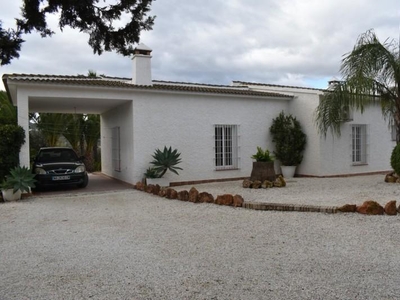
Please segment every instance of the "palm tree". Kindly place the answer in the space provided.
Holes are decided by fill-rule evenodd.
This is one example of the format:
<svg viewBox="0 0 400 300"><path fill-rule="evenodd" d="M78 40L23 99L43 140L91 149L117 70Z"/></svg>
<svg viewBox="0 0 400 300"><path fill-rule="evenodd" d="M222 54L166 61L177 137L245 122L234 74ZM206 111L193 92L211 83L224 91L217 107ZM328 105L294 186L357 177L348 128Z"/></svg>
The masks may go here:
<svg viewBox="0 0 400 300"><path fill-rule="evenodd" d="M389 125L395 125L397 130L396 142L400 142L400 46L392 40L387 40L382 44L378 39L372 29L359 36L359 37L352 51L344 56L340 70L343 76L343 80L333 82L321 98L319 105L315 112L315 121L320 133L325 135L329 129L335 134L339 136L341 125L344 121L343 112L353 109L363 112L366 107L377 104L381 105L382 113L385 119L389 121Z"/></svg>

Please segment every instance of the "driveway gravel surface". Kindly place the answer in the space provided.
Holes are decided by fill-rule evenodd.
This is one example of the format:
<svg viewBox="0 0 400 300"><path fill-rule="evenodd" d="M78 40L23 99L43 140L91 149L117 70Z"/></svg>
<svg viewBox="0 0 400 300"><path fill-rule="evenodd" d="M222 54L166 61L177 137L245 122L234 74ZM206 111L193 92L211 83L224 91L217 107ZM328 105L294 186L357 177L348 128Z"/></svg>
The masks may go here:
<svg viewBox="0 0 400 300"><path fill-rule="evenodd" d="M400 216L367 216L356 214L340 214L258 211L207 204L197 204L165 199L134 190L121 190L113 192L52 194L35 196L18 202L0 203L0 299L250 299L400 299ZM343 184L331 184L327 194L318 189L322 182L333 179L319 179L319 185L313 185L313 179L289 182L285 194L310 180L308 191L314 190L315 197L332 206L326 195L334 196L344 192ZM398 199L398 189L376 182L381 194L390 191L381 201ZM308 205L312 194L303 195L284 195ZM353 188L356 192L358 183L379 178L366 176L345 179L354 180ZM368 193L356 201L369 199ZM232 189L237 187L238 182L231 182ZM260 200L264 194L258 194L254 199ZM213 188L215 184L199 188ZM224 184L221 192L229 187Z"/></svg>

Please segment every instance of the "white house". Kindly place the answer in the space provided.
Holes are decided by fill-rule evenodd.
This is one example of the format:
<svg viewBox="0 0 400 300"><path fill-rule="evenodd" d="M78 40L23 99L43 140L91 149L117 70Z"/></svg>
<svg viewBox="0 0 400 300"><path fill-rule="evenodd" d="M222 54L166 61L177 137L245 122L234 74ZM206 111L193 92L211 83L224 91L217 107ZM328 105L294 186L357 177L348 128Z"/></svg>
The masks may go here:
<svg viewBox="0 0 400 300"><path fill-rule="evenodd" d="M390 170L390 156L395 143L378 106L368 109L362 114L356 113L343 125L341 138L328 134L326 138L319 135L313 121L314 111L324 90L308 88L283 86L235 81L229 86L158 81L151 79L151 49L141 43L136 49L136 53L133 57L133 71L132 78L68 76L20 74L7 74L3 76L3 81L13 103L18 106L18 122L28 133L29 121L28 112L95 113L101 115L102 173L129 183L140 181L150 162L155 149L171 146L181 152L182 170L179 176L168 172L165 176L173 182L190 182L231 179L248 177L251 173L252 163L251 155L255 153L257 146L273 150L269 129L273 119L282 111L293 114L300 121L307 136L307 145L302 163L297 169L297 174L307 176L329 176L381 172ZM29 165L29 139L20 152L20 164Z"/></svg>

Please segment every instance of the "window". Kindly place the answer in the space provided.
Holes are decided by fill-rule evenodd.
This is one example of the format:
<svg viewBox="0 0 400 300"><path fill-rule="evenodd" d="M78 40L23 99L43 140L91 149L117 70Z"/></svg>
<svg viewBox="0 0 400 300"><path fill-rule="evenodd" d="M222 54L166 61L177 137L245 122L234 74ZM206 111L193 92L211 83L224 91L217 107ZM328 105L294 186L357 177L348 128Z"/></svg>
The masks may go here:
<svg viewBox="0 0 400 300"><path fill-rule="evenodd" d="M215 125L215 165L217 170L232 169L238 168L239 157L238 136L238 125Z"/></svg>
<svg viewBox="0 0 400 300"><path fill-rule="evenodd" d="M367 130L366 125L352 125L352 160L353 164L366 164L367 162Z"/></svg>
<svg viewBox="0 0 400 300"><path fill-rule="evenodd" d="M120 150L120 127L116 127L112 128L112 165L115 171L121 171L121 167Z"/></svg>

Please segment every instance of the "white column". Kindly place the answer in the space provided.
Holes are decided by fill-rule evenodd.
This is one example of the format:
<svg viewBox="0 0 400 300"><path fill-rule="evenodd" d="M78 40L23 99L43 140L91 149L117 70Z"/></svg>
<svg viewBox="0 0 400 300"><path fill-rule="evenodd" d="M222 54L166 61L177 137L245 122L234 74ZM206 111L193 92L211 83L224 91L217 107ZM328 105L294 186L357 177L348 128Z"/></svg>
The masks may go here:
<svg viewBox="0 0 400 300"><path fill-rule="evenodd" d="M19 154L20 166L25 166L29 168L30 166L30 158L29 135L29 108L28 95L19 91L17 93L18 124L24 129L25 133L25 142L22 146Z"/></svg>

